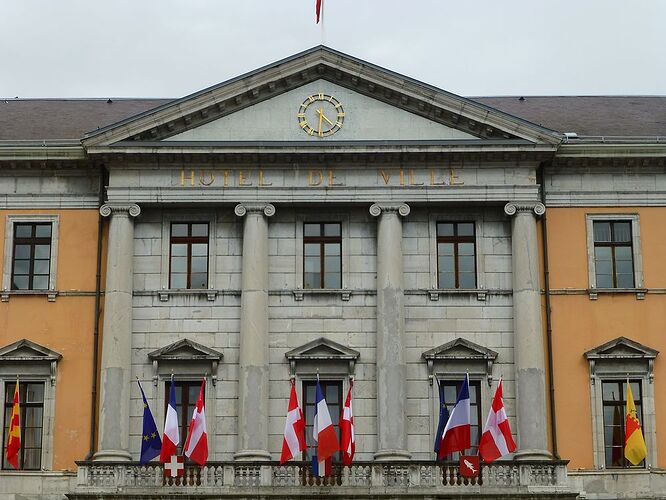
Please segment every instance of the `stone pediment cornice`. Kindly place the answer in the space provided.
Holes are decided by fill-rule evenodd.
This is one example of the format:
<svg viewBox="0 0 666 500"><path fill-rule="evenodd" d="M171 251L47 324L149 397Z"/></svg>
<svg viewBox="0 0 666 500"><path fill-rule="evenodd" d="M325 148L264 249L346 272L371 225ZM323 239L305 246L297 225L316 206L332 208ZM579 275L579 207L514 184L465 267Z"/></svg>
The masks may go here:
<svg viewBox="0 0 666 500"><path fill-rule="evenodd" d="M588 360L621 359L655 359L660 352L625 337L619 337L586 352L584 355Z"/></svg>
<svg viewBox="0 0 666 500"><path fill-rule="evenodd" d="M149 359L154 360L163 361L167 360L174 361L220 361L224 355L220 352L197 343L188 339L181 339L160 349L153 351L148 354Z"/></svg>
<svg viewBox="0 0 666 500"><path fill-rule="evenodd" d="M561 134L467 99L322 46L319 46L238 77L203 90L85 135L82 141L86 148L107 145L121 141L158 141L199 126L317 80L323 79L436 122L468 133L480 139L509 140L524 139L534 143L557 145L561 142Z"/></svg>

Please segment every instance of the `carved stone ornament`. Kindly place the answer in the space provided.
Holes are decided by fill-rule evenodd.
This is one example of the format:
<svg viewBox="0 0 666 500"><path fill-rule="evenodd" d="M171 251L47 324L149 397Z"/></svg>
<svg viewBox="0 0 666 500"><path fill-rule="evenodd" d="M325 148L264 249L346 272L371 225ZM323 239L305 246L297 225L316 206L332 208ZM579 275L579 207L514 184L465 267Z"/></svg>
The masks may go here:
<svg viewBox="0 0 666 500"><path fill-rule="evenodd" d="M238 217L242 217L249 213L263 213L267 217L272 217L276 212L275 206L269 203L242 203L235 206L234 212Z"/></svg>
<svg viewBox="0 0 666 500"><path fill-rule="evenodd" d="M505 205L504 210L505 214L511 216L515 215L518 213L533 212L536 216L540 216L544 215L546 210L545 205L539 202L534 203L526 202L522 202L518 203L514 202L510 202Z"/></svg>
<svg viewBox="0 0 666 500"><path fill-rule="evenodd" d="M140 207L136 204L115 204L111 203L102 205L99 210L100 214L104 217L108 217L112 215L121 214L127 214L132 217L137 217L141 213Z"/></svg>
<svg viewBox="0 0 666 500"><path fill-rule="evenodd" d="M411 210L409 206L405 203L399 204L394 204L374 203L369 209L370 214L375 217L379 216L383 213L397 213L405 218L409 214Z"/></svg>

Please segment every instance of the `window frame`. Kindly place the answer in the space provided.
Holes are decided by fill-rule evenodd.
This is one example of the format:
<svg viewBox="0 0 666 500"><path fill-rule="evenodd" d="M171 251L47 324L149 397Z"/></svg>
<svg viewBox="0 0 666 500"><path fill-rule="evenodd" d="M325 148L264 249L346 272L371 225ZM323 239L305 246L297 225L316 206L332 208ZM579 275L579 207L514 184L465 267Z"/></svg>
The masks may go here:
<svg viewBox="0 0 666 500"><path fill-rule="evenodd" d="M638 289L643 289L644 283L640 231L640 218L638 214L634 213L587 213L586 218L587 241L588 263L588 276L589 288L595 292L598 290L606 290L618 292L625 291L629 291L634 292ZM631 288L620 288L616 287L608 288L601 288L597 286L595 249L596 245L594 235L594 222L631 222L631 247L632 251L634 286ZM615 268L613 268L613 282L616 283ZM644 294L637 294L638 299L644 298ZM596 294L591 297L596 299Z"/></svg>
<svg viewBox="0 0 666 500"><path fill-rule="evenodd" d="M185 379L173 380L176 385L176 390L181 387L181 407L186 409L180 416L183 420L178 422L178 427L180 435L180 441L177 447L178 453L180 455L184 454L184 444L188 433L191 420L190 410L193 412L201 385L201 380ZM170 378L163 381L164 398L163 399L164 403L162 409L165 415L169 401L169 392ZM188 400L190 395L189 389L194 388L197 395L193 401ZM204 391L204 401L207 401L208 389L207 386ZM183 389L184 386L188 387L187 394ZM183 407L183 402L187 400L187 406ZM176 411L178 411L178 403L176 403Z"/></svg>
<svg viewBox="0 0 666 500"><path fill-rule="evenodd" d="M2 300L5 301L9 300L9 295L32 294L47 294L49 301L54 301L56 296L56 286L59 240L59 231L60 219L59 215L7 215L6 219L4 253L3 282L3 287ZM51 247L49 265L48 289L38 289L14 290L12 287L12 282L14 263L14 250L15 244L14 240L15 230L15 225L24 223L32 224L47 223L51 223Z"/></svg>
<svg viewBox="0 0 666 500"><path fill-rule="evenodd" d="M333 377L320 377L319 383L323 385L322 389L326 398L326 390L325 386L334 384L339 386L338 400L336 403L341 411L337 413L331 411L328 399L327 404L336 435L339 441L341 436L339 425L344 403L344 398L348 389L348 378L331 376ZM307 461L311 460L310 447L306 445L312 438L312 425L308 425L307 414L307 407L308 403L306 386L316 386L317 378L313 378L310 376L300 378L299 383L299 387L301 395L299 399L302 405L303 413L305 421L305 432L306 448L301 454L302 460ZM342 452L337 452L333 457L333 464L340 463L342 459ZM337 424L335 423L337 417Z"/></svg>
<svg viewBox="0 0 666 500"><path fill-rule="evenodd" d="M19 450L19 468L15 469L8 464L5 468L6 456L4 452L0 464L0 470L5 471L34 471L42 470L42 462L44 454L43 450L44 444L44 425L46 405L46 385L45 381L39 381L19 380L19 394L21 441L21 446ZM25 434L27 413L26 408L42 408L41 427L41 436L39 448L30 448L39 450L39 464L37 468L24 468L25 452ZM13 396L14 390L13 386L10 392L7 388L10 384L14 385L16 381L6 380L2 382L4 387L3 399L3 403L2 407L4 416L2 430L2 451L6 450L8 434L7 421L6 422L8 409L10 414L13 406L7 399L9 393ZM27 403L25 395L28 384L38 384L42 385L42 399L41 403Z"/></svg>
<svg viewBox="0 0 666 500"><path fill-rule="evenodd" d="M342 227L342 223L338 221L302 221L303 228L302 247L303 254L302 265L303 278L302 283L303 290L338 290L344 288L343 275L343 259L342 250L343 244ZM320 252L319 255L320 266L319 276L319 287L306 287L305 277L306 275L305 265L307 256L305 250L305 246L309 244L318 244ZM340 287L326 287L326 268L325 263L327 255L325 249L327 244L339 244L339 270ZM320 236L306 236L305 231L305 225L320 225ZM327 236L323 235L326 225L332 225L334 224L339 227L339 236Z"/></svg>
<svg viewBox="0 0 666 500"><path fill-rule="evenodd" d="M609 465L606 460L606 449L609 447L607 442L605 433L606 429L605 411L606 407L620 407L622 438L624 442L626 413L626 379L608 378L601 380L601 396L602 412L601 416L603 429L603 453L604 468L616 470L631 469L646 469L646 460L636 466L628 462L624 455L624 446L622 446L622 466ZM643 407L643 384L640 378L629 379L629 383L638 383L640 399L636 397L636 393L633 394L635 404L641 408L638 416L642 432L646 433L644 414ZM621 400L608 402L604 399L604 393L603 388L605 384L612 384L621 384L622 390Z"/></svg>
<svg viewBox="0 0 666 500"><path fill-rule="evenodd" d="M210 276L210 223L202 221L171 221L169 225L169 269L168 273L169 279L169 289L186 290L204 290L209 288ZM173 288L172 283L172 252L174 244L185 244L187 247L187 256L186 288ZM207 249L206 261L207 265L206 272L206 286L202 288L192 286L192 258L193 260L192 247L195 244L202 244L204 239ZM207 233L206 237L200 236L192 236L192 225L202 225L207 224ZM187 225L188 231L188 236L173 236L173 226L178 224Z"/></svg>
<svg viewBox="0 0 666 500"><path fill-rule="evenodd" d="M476 386L477 402L476 400L478 424L478 440L475 446L471 437L471 447L467 449L465 455L470 455L478 454L478 449L483 427L485 423L483 409L484 394L485 394L483 379L477 376L470 376L470 386ZM435 405L434 414L435 418L434 423L434 430L432 438L434 444L434 433L437 429L439 417L439 393L438 395L439 384L454 386L455 390L456 398L460 387L464 381L465 375L454 377L449 375L437 374L434 386L434 401ZM458 461L461 452L454 452L449 460ZM447 409L450 413L455 405L455 399L451 402L447 403ZM470 413L472 413L473 404L470 393Z"/></svg>
<svg viewBox="0 0 666 500"><path fill-rule="evenodd" d="M478 289L477 252L477 238L476 233L477 229L475 221L470 221L458 220L454 221L442 220L435 220L435 227L436 249L436 263L437 289L442 289L440 280L441 276L439 246L440 243L448 243L453 244L454 251L453 255L454 263L454 285L453 289L458 290L474 290ZM460 243L472 243L474 250L474 287L460 287L460 265L459 261L460 257L459 250ZM440 236L438 230L439 224L453 224L454 236ZM471 224L473 229L473 234L470 236L458 236L458 226L461 224Z"/></svg>

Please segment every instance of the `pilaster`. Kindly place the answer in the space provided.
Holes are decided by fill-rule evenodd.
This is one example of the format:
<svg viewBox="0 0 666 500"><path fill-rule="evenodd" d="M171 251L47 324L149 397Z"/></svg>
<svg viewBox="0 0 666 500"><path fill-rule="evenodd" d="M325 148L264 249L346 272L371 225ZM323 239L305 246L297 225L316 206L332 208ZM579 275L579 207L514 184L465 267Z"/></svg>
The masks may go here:
<svg viewBox="0 0 666 500"><path fill-rule="evenodd" d="M412 457L407 450L406 417L406 377L404 301L402 239L402 224L401 217L406 217L410 212L410 207L406 204L380 204L374 203L369 210L371 215L378 218L377 241L377 412L378 443L375 460L403 460Z"/></svg>
<svg viewBox="0 0 666 500"><path fill-rule="evenodd" d="M545 368L540 286L539 281L539 260L536 217L545 214L545 206L540 203L507 203L504 208L505 213L512 217L512 259L513 305L516 384L518 449L516 459L528 460L552 458L548 450L548 438L546 410Z"/></svg>
<svg viewBox="0 0 666 500"><path fill-rule="evenodd" d="M243 203L236 206L234 211L237 216L244 217L243 234L239 369L239 411L238 450L235 456L236 460L258 461L271 459L268 449L268 410L269 396L268 392L269 368L268 325L268 218L274 215L276 210L272 204L260 203Z"/></svg>
<svg viewBox="0 0 666 500"><path fill-rule="evenodd" d="M129 448L129 412L131 379L132 287L133 274L134 226L133 219L140 214L140 207L135 204L105 204L100 209L100 214L105 217L111 217L109 226L101 362L100 399L98 449L94 456L95 461L122 461L131 459Z"/></svg>

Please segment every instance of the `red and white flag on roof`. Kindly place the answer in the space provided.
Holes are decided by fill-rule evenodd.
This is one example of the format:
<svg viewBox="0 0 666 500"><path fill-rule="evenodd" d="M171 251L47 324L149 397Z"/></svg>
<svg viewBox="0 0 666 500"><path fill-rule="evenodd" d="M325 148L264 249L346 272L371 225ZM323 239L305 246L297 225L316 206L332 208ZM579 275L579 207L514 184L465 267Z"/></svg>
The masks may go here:
<svg viewBox="0 0 666 500"><path fill-rule="evenodd" d="M353 381L350 381L348 392L343 410L342 417L340 424L341 438L342 460L344 465L351 465L355 452L355 444L354 421L352 406L352 395Z"/></svg>
<svg viewBox="0 0 666 500"><path fill-rule="evenodd" d="M322 12L323 2L323 0L316 0L316 24L319 24Z"/></svg>
<svg viewBox="0 0 666 500"><path fill-rule="evenodd" d="M283 464L288 461L294 459L296 455L302 452L306 449L305 436L305 422L302 411L299 405L294 382L292 380L288 410L285 425L283 442L280 463Z"/></svg>
<svg viewBox="0 0 666 500"><path fill-rule="evenodd" d="M479 453L485 462L488 463L512 452L516 450L516 445L512 437L511 431L504 407L503 398L502 379L500 378L479 445Z"/></svg>
<svg viewBox="0 0 666 500"><path fill-rule="evenodd" d="M198 464L204 466L208 457L208 451L207 436L205 414L205 402L204 398L205 392L205 377L202 382L199 394L197 399L185 444L185 450L184 454L193 461Z"/></svg>

